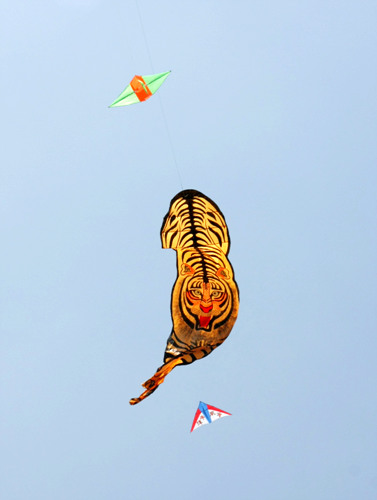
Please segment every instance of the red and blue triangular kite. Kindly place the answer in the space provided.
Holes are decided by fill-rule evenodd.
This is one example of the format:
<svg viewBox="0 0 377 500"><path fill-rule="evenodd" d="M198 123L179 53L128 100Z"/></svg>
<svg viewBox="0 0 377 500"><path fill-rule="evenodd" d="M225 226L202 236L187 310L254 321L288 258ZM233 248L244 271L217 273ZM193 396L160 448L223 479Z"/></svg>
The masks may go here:
<svg viewBox="0 0 377 500"><path fill-rule="evenodd" d="M211 423L216 420L222 417L230 416L231 414L215 407L202 402L200 402L193 421L191 432L201 426L207 424Z"/></svg>

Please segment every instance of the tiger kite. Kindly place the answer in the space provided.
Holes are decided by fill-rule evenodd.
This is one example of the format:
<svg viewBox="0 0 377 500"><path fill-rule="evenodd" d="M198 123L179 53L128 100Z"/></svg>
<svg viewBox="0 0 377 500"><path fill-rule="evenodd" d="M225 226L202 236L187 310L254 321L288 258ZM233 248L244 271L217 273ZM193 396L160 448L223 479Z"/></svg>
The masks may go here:
<svg viewBox="0 0 377 500"><path fill-rule="evenodd" d="M139 403L155 391L172 369L179 365L189 364L206 356L223 343L230 333L237 318L239 303L238 287L234 279L233 269L227 257L230 246L230 239L224 216L217 205L205 195L195 190L184 190L176 195L171 201L169 211L164 218L161 230L162 247L174 249L177 254L177 277L172 290L171 303L171 313L173 324L172 332L167 341L163 364L150 379L143 384L145 391L138 397L130 400L131 406Z"/></svg>

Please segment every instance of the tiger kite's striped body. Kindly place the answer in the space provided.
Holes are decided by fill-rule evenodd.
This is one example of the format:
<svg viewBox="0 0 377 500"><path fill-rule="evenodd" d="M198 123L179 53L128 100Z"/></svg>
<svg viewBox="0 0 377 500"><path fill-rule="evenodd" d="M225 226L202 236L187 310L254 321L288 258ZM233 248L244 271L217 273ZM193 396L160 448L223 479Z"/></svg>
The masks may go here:
<svg viewBox="0 0 377 500"><path fill-rule="evenodd" d="M218 206L206 196L196 190L186 190L179 193L172 199L169 211L164 219L161 230L162 248L173 248L177 253L177 278L172 290L171 309L173 324L172 332L167 341L163 365L157 370L154 376L143 384L146 389L140 397L131 399L130 404L137 404L151 394L164 380L166 376L175 366L191 363L208 355L228 337L236 320L239 306L238 288L235 281L232 267L227 257L230 245L230 240L225 219Z"/></svg>

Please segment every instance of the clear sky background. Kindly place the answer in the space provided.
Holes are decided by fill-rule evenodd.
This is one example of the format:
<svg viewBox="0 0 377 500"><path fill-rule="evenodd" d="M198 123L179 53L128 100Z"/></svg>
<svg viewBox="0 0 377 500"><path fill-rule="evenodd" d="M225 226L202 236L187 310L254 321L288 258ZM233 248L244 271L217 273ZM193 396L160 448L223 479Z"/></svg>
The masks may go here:
<svg viewBox="0 0 377 500"><path fill-rule="evenodd" d="M146 1L62 0L2 0L0 15L1 101L0 268L1 397L0 402L0 497L5 500L99 500L197 498L272 500L375 500L377 496L377 269L376 204L377 118L377 3L373 0ZM206 359L174 371L151 397L133 408L127 402L142 391L141 385L161 364L166 341L171 329L170 294L175 277L175 252L161 249L159 231L170 200L181 188L177 167L184 187L201 190L219 205L227 220L232 241L230 256L241 293L240 317L227 341ZM135 74L147 74L173 70L156 95L145 103L117 109L107 108ZM231 412L233 416L189 433L199 400Z"/></svg>

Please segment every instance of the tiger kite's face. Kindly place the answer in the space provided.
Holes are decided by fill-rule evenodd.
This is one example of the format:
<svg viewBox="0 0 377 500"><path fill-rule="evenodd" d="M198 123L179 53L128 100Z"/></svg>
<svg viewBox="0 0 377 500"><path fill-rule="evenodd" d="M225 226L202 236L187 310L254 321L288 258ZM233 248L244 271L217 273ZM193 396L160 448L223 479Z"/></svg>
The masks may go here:
<svg viewBox="0 0 377 500"><path fill-rule="evenodd" d="M238 307L237 290L233 278L231 266L227 263L225 258L214 254L210 256L208 252L192 250L180 253L182 260L179 268L179 274L173 289L172 306L174 311L174 332L181 332L181 336L186 335L186 342L190 344L206 339L211 343L220 337L225 336L231 331L226 325L231 316L235 318ZM229 325L235 322L231 321Z"/></svg>
<svg viewBox="0 0 377 500"><path fill-rule="evenodd" d="M228 295L223 284L218 280L212 280L206 283L199 279L192 279L188 286L186 294L187 307L196 319L196 329L202 329L206 330L210 329L213 320L222 314L222 308L227 299Z"/></svg>

